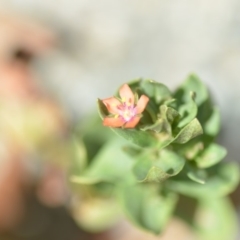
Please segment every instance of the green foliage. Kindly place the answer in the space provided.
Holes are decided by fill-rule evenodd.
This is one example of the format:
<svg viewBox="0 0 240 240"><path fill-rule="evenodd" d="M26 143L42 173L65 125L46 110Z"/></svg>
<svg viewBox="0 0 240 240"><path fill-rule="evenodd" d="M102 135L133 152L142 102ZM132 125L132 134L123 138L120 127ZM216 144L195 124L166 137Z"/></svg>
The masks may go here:
<svg viewBox="0 0 240 240"><path fill-rule="evenodd" d="M132 184L130 183L122 185L119 189L119 193L118 195L120 202L121 206L123 207L124 211L129 218L137 225L142 228L146 230L151 231L156 234L158 234L163 231L174 210L177 200L177 194L170 193L167 195L160 195L159 192L158 186L154 185Z"/></svg>
<svg viewBox="0 0 240 240"><path fill-rule="evenodd" d="M167 99L171 98L171 93L170 91L164 84L156 82L152 80L146 80L148 79L139 81L139 87L142 93L146 94L149 97L158 105L162 103L165 99Z"/></svg>
<svg viewBox="0 0 240 240"><path fill-rule="evenodd" d="M79 141L74 140L75 157L80 158L73 161L76 171L72 172L71 180L82 189L88 189L95 196L103 195L115 202L132 222L142 228L157 234L163 232L168 220L177 212L175 208L181 208L181 204L178 200L180 195L196 200L196 217L192 219L190 224L195 233L205 239L225 239L221 236L231 236L233 229L230 225L234 220L231 207L224 197L235 189L239 181L239 170L238 165L232 162L225 163L221 162L227 154L226 149L214 141L220 129L220 117L218 108L214 106L206 86L194 75L190 75L183 84L172 93L164 84L146 79L138 79L128 83L137 98L143 94L149 97L149 101L140 121L136 127L131 129L121 128L110 128L115 134L110 133L107 127L102 127L100 121L88 122L80 132L82 136ZM98 111L101 119L110 115L104 103L99 98L98 103ZM210 230L205 224L211 216L214 220L214 227ZM193 215L185 207L185 215ZM104 184L104 188L100 188L98 184ZM218 227L223 230L218 233ZM225 226L223 221L226 217ZM112 190L107 192L106 188Z"/></svg>
<svg viewBox="0 0 240 240"><path fill-rule="evenodd" d="M222 163L205 170L205 181L204 179L205 184L200 184L195 181L191 181L186 177L184 173L180 174L174 178L170 179L165 183L167 188L172 190L172 191L180 193L191 197L195 197L200 199L203 198L205 199L215 197L222 197L227 195L233 191L236 187L239 181L239 168L237 164L233 163ZM188 173L188 169L184 169L184 171Z"/></svg>
<svg viewBox="0 0 240 240"><path fill-rule="evenodd" d="M206 199L202 199L199 201L198 208L195 214L195 224L194 229L195 227L198 239L205 240L217 240L236 239L237 227L237 217L233 207L229 199L225 198L210 198ZM207 218L210 221L206 221Z"/></svg>
<svg viewBox="0 0 240 240"><path fill-rule="evenodd" d="M203 133L203 131L201 125L198 120L199 119L194 118L191 122L189 122L186 126L182 128L178 134L176 136L174 140L174 143L177 143L182 144L186 143L192 139Z"/></svg>
<svg viewBox="0 0 240 240"><path fill-rule="evenodd" d="M155 151L150 152L150 151L144 153L136 157L136 162L134 166L133 167L133 171L139 181L144 182L161 182L172 176L176 175L177 174L181 171L184 166L185 162L185 159L172 151L165 149L164 150L155 152Z"/></svg>
<svg viewBox="0 0 240 240"><path fill-rule="evenodd" d="M218 163L219 162L226 156L227 152L225 148L215 143L212 143L206 147L204 151L198 156L196 158L196 162L199 168L207 168L212 166Z"/></svg>
<svg viewBox="0 0 240 240"><path fill-rule="evenodd" d="M123 144L119 139L114 139L105 143L105 144L94 157L89 166L85 170L82 174L78 175L73 175L71 179L75 182L83 184L91 184L101 182L112 182L112 183L120 181L124 178L126 173L131 171L131 168L133 164L131 157L127 155L123 150L122 152Z"/></svg>

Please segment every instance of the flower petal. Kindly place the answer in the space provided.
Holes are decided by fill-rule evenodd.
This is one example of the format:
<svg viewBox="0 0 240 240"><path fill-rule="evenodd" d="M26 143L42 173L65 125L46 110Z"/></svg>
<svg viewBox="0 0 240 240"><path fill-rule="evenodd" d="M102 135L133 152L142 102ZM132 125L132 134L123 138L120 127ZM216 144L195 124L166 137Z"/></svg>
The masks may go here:
<svg viewBox="0 0 240 240"><path fill-rule="evenodd" d="M126 103L131 103L133 106L134 102L134 95L130 87L126 84L124 84L119 90L119 94L122 100L128 102Z"/></svg>
<svg viewBox="0 0 240 240"><path fill-rule="evenodd" d="M143 112L146 107L149 100L149 99L146 95L142 95L139 100L136 107L137 111L137 114L139 114Z"/></svg>
<svg viewBox="0 0 240 240"><path fill-rule="evenodd" d="M117 107L119 105L121 105L121 102L117 99L113 97L109 97L111 98L103 99L102 101L105 105L110 113L117 114L118 114L119 111Z"/></svg>
<svg viewBox="0 0 240 240"><path fill-rule="evenodd" d="M119 127L123 126L124 122L122 119L118 118L113 118L115 117L109 118L111 117L106 117L105 119L104 117L103 124L104 126L113 127Z"/></svg>
<svg viewBox="0 0 240 240"><path fill-rule="evenodd" d="M124 128L133 128L137 125L140 120L141 117L139 116L135 116L131 121L127 122L124 126Z"/></svg>

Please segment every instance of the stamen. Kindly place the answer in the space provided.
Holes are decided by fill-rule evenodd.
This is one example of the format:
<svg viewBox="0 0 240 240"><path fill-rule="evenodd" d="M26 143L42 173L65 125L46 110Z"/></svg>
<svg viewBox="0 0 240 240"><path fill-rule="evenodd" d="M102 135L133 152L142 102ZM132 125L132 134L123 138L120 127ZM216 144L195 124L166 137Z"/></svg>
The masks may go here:
<svg viewBox="0 0 240 240"><path fill-rule="evenodd" d="M130 104L130 102L126 102L122 103L122 104L118 106L119 111L119 115L117 115L123 119L123 121L127 122L131 120L136 116L137 112L136 107L134 105Z"/></svg>

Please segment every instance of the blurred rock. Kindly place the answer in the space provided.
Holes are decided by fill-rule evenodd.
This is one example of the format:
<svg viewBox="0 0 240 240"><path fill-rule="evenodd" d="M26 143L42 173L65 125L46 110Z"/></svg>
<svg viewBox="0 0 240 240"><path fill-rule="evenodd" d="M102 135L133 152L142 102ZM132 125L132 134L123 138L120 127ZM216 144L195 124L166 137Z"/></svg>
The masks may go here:
<svg viewBox="0 0 240 240"><path fill-rule="evenodd" d="M24 198L26 187L26 169L24 169L23 154L19 151L11 144L7 145L5 141L1 137L0 144L0 189L0 194L1 198L0 205L0 231L5 231L10 229L17 225L23 216L24 210Z"/></svg>
<svg viewBox="0 0 240 240"><path fill-rule="evenodd" d="M21 16L14 14L10 14L0 9L0 61L4 62L9 59L13 57L20 51L24 52L31 55L38 55L45 52L51 48L55 41L55 37L53 33L46 28L42 26L31 19L25 19Z"/></svg>
<svg viewBox="0 0 240 240"><path fill-rule="evenodd" d="M51 31L31 21L14 16L7 15L0 12L0 102L1 106L0 113L0 157L1 161L0 188L1 201L0 202L0 232L13 229L21 222L25 214L26 204L26 196L35 189L36 181L40 180L42 184L39 184L40 192L39 197L45 200L45 204L58 206L64 204L63 197L67 197L66 189L61 194L61 189L65 189L64 181L65 177L61 175L61 171L57 174L45 175L38 168L49 163L38 162L35 157L41 158L40 150L51 141L64 137L68 130L67 118L60 106L44 93L36 83L36 76L30 65L30 61L34 57L47 51L53 46L54 36ZM49 191L54 194L51 198Z"/></svg>
<svg viewBox="0 0 240 240"><path fill-rule="evenodd" d="M64 173L64 171L59 168L50 165L50 166L46 165L37 188L37 195L40 201L45 205L51 207L58 207L66 205L68 201L70 196L70 192L67 185L66 179L67 179Z"/></svg>

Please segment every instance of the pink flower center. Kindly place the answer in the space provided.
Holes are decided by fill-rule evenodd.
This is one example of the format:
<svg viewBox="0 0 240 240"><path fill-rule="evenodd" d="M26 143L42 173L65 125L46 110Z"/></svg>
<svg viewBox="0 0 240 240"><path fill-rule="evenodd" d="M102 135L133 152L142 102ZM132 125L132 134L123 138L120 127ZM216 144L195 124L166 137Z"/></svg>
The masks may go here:
<svg viewBox="0 0 240 240"><path fill-rule="evenodd" d="M136 115L137 114L136 107L134 105L130 105L124 102L125 103L123 103L117 107L119 111L118 110L119 116L124 120L122 121L128 122L132 120Z"/></svg>

